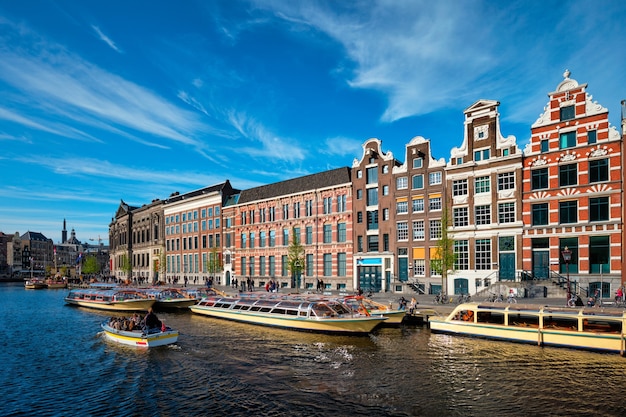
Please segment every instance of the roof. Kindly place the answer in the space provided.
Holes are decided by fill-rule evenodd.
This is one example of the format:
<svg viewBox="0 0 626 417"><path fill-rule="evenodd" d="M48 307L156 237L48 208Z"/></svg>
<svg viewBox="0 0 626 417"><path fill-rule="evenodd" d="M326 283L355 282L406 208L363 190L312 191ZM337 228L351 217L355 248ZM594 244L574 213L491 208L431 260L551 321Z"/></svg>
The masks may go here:
<svg viewBox="0 0 626 417"><path fill-rule="evenodd" d="M348 166L310 175L271 184L253 188L241 191L239 198L238 204L245 204L255 201L274 198L280 196L295 194L317 189L330 187L342 184L347 184L351 182L351 170Z"/></svg>
<svg viewBox="0 0 626 417"><path fill-rule="evenodd" d="M47 238L41 233L39 232L33 232L29 231L22 235L21 238L22 240L33 241L41 241L45 242L51 240Z"/></svg>

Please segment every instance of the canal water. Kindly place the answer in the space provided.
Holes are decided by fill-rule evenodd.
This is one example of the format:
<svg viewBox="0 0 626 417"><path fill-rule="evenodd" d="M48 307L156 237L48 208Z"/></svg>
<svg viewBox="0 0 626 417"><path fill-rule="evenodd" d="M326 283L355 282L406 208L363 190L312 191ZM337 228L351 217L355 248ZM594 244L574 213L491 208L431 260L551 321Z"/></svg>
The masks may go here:
<svg viewBox="0 0 626 417"><path fill-rule="evenodd" d="M159 317L181 332L177 345L146 350L122 347L105 341L98 325L109 315L104 312L65 305L63 299L68 290L24 290L20 284L0 284L0 416L413 416L622 416L626 414L626 359L620 356L431 334L426 327L381 328L368 336L333 336L287 331L235 323L184 313L159 313Z"/></svg>

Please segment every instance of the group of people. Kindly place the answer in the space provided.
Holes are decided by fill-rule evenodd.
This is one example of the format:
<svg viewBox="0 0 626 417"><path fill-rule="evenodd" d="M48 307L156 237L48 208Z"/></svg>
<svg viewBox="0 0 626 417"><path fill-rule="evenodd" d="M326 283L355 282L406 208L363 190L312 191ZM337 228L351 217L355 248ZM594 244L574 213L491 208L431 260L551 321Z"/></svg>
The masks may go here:
<svg viewBox="0 0 626 417"><path fill-rule="evenodd" d="M141 330L151 332L158 330L165 331L165 324L160 320L158 318L150 307L147 314L143 318L139 313L135 313L130 317L111 317L109 320L109 326L117 330L126 331Z"/></svg>
<svg viewBox="0 0 626 417"><path fill-rule="evenodd" d="M399 309L402 310L406 310L407 306L408 303L409 305L409 312L411 315L414 311L418 303L415 297L412 297L410 303L407 300L403 295L399 300Z"/></svg>

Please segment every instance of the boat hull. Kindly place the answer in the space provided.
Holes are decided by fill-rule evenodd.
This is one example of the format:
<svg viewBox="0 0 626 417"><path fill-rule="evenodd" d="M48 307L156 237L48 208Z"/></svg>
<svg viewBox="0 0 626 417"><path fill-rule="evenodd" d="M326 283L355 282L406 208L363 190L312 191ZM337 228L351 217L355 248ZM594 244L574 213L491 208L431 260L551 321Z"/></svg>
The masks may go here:
<svg viewBox="0 0 626 417"><path fill-rule="evenodd" d="M195 305L190 307L191 311L195 313L212 317L237 321L250 324L284 328L294 330L327 333L344 333L361 334L371 332L374 328L386 319L381 316L362 317L348 318L318 319L289 316L279 317L269 314L226 310L204 306Z"/></svg>
<svg viewBox="0 0 626 417"><path fill-rule="evenodd" d="M155 300L151 299L139 300L109 301L78 300L65 298L65 302L71 305L109 311L146 311L155 304Z"/></svg>
<svg viewBox="0 0 626 417"><path fill-rule="evenodd" d="M530 308L516 307L511 311L509 307L482 309L480 305L460 305L447 317L431 317L428 322L432 332L475 337L545 346L561 347L624 354L626 349L626 338L624 326L626 322L626 313L618 311L609 314L604 311L597 310L586 314L583 309L556 311L547 307L536 307L536 311ZM492 323L482 322L473 318L468 321L461 319L459 313L472 310L475 318L479 313L502 314L502 323ZM517 319L521 316L527 318L530 324ZM564 322L571 326L563 325Z"/></svg>
<svg viewBox="0 0 626 417"><path fill-rule="evenodd" d="M124 331L115 329L109 326L105 323L100 324L107 339L120 344L130 346L142 348L148 348L169 345L177 342L179 334L178 331L170 329L164 332L145 334L140 331Z"/></svg>

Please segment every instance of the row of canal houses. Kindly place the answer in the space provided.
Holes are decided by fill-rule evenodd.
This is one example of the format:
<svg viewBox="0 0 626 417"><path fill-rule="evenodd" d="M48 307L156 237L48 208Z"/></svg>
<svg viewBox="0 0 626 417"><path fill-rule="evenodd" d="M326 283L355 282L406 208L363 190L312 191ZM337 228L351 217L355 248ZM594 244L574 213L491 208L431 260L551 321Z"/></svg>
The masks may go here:
<svg viewBox="0 0 626 417"><path fill-rule="evenodd" d="M211 278L218 284L227 285L250 278L259 287L273 279L282 288L354 290L437 293L442 290L450 294L476 294L501 281L545 280L551 282L570 275L573 290L585 294L598 288L608 297L622 284L623 247L623 138L625 130L623 113L621 132L609 124L608 109L593 101L586 84L580 84L566 71L537 121L531 127L531 142L521 151L514 136L502 136L498 101L479 100L465 110L464 135L461 145L452 149L449 160L433 158L429 140L417 136L407 144L403 162L384 150L379 139L368 139L363 145L363 154L349 166L245 190L234 189L229 181L183 194L175 193L163 200L157 199L139 208L122 202L110 225L111 270L115 277L202 285ZM445 227L452 240L457 263L444 277L432 261L437 258L437 246ZM302 247L302 256L295 261L290 251L294 238ZM569 251L569 260L563 257L563 250Z"/></svg>

